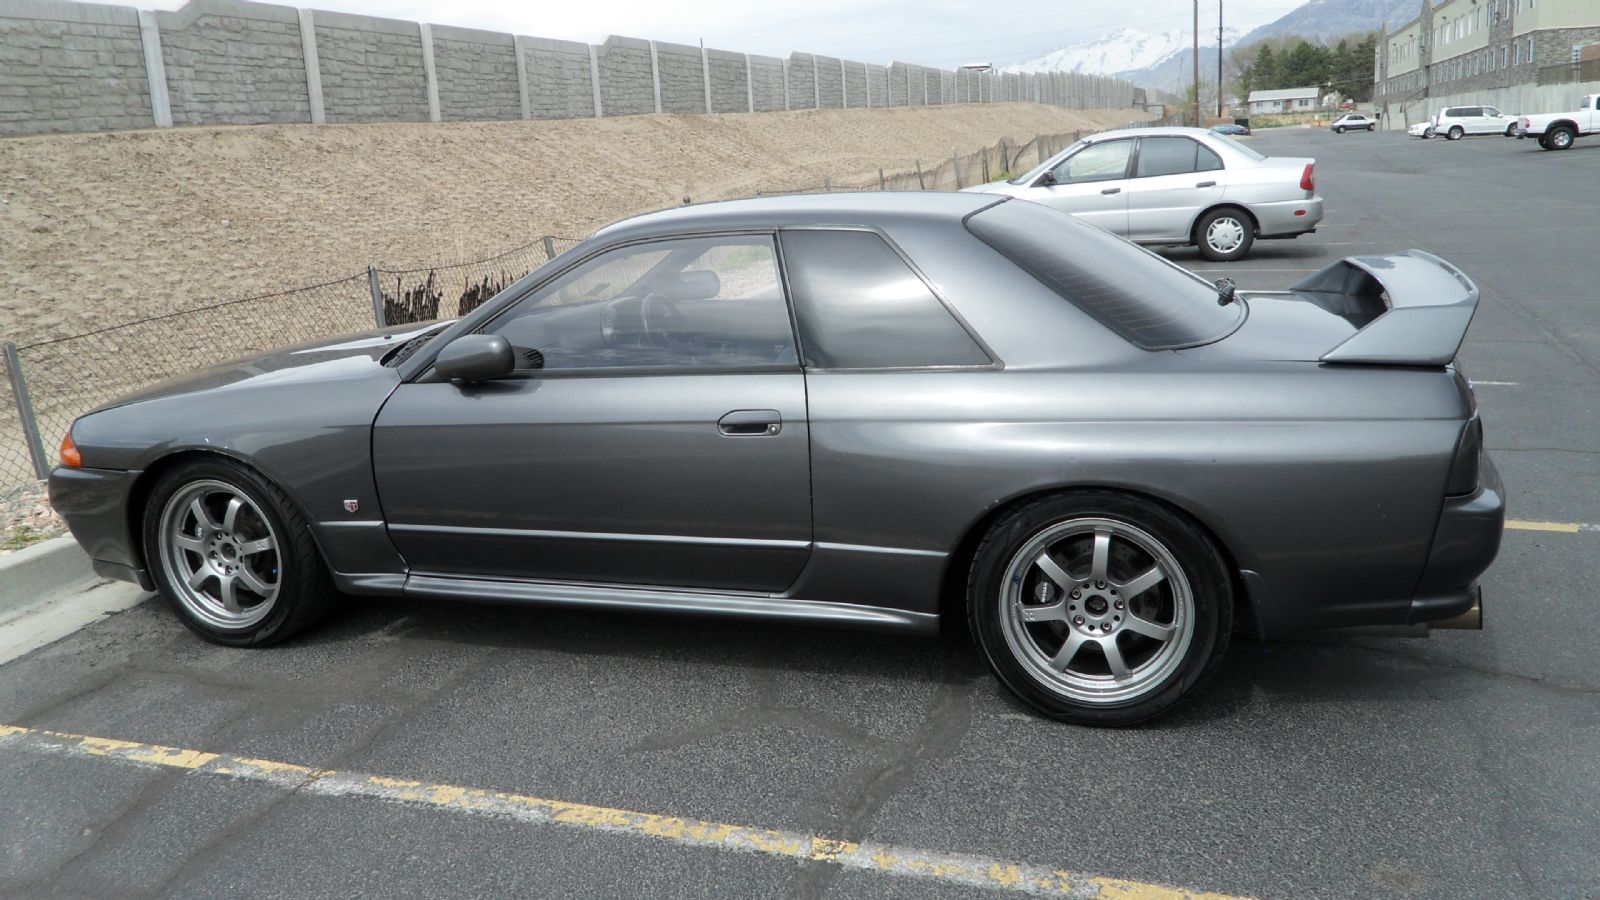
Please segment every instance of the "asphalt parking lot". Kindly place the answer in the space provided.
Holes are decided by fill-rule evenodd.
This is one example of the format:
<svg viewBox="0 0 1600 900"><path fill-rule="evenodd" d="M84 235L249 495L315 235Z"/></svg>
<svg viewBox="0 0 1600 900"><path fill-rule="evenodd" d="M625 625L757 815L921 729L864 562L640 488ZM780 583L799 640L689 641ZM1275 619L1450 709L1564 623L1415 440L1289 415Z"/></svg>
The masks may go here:
<svg viewBox="0 0 1600 900"><path fill-rule="evenodd" d="M1476 384L1489 445L1507 486L1515 527L1484 582L1486 629L1415 640L1331 635L1286 643L1236 642L1218 677L1179 713L1133 731L1086 730L1039 719L1010 699L962 642L609 613L359 600L326 626L280 649L241 652L202 644L159 603L141 604L0 668L0 831L0 893L22 896L834 896L957 897L1010 886L1163 897L1157 886L1258 897L1578 897L1600 895L1600 622L1600 531L1571 527L1600 522L1600 138L1556 154L1504 137L1425 142L1398 135L1291 130L1257 135L1252 145L1268 155L1313 156L1328 216L1315 236L1263 244L1243 263L1209 264L1187 249L1166 255L1212 279L1226 274L1245 288L1282 288L1341 255L1419 247L1460 265L1484 292L1459 362Z"/></svg>

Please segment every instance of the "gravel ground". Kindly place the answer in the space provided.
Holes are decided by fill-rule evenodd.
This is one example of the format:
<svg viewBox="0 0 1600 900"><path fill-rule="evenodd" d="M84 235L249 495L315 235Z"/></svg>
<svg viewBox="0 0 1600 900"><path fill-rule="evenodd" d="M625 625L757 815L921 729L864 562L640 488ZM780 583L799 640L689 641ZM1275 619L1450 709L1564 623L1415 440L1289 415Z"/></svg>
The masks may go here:
<svg viewBox="0 0 1600 900"><path fill-rule="evenodd" d="M37 542L66 533L65 525L49 504L43 484L31 484L0 494L0 557L9 554Z"/></svg>

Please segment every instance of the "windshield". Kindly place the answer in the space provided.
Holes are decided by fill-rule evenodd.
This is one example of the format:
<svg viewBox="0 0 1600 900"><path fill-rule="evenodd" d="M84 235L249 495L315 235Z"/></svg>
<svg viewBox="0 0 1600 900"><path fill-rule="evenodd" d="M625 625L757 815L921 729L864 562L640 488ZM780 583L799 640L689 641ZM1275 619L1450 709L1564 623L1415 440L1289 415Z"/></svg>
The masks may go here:
<svg viewBox="0 0 1600 900"><path fill-rule="evenodd" d="M1012 200L987 208L966 218L967 229L1050 289L1138 347L1151 351L1197 346L1224 338L1236 329L1246 313L1241 302L1220 303L1217 287L1140 246L1057 210L1028 201Z"/></svg>
<svg viewBox="0 0 1600 900"><path fill-rule="evenodd" d="M1036 179L1046 171L1054 167L1062 159L1087 143L1086 141L1078 141L1063 151L1051 157L1024 174L1012 179L1007 183L1014 184L1021 184L1028 183Z"/></svg>

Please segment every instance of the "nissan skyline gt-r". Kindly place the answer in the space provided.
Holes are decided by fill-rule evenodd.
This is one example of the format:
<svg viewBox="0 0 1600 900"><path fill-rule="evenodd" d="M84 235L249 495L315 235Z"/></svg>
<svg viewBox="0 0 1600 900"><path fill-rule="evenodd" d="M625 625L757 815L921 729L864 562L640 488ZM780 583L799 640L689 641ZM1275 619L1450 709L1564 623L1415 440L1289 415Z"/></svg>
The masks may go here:
<svg viewBox="0 0 1600 900"><path fill-rule="evenodd" d="M1172 708L1217 667L1234 629L1268 638L1312 629L1381 625L1476 627L1481 612L1478 579L1498 552L1504 505L1469 383L1452 363L1479 300L1472 281L1446 262L1419 251L1346 258L1280 294L1210 284L1125 240L1034 202L973 193L823 195L712 203L639 216L608 227L458 320L340 338L217 367L112 403L75 421L50 480L51 498L102 573L158 590L192 631L230 646L268 645L294 635L334 608L340 592L707 614L930 632L965 623L1002 683L1045 714L1084 724L1132 724Z"/></svg>

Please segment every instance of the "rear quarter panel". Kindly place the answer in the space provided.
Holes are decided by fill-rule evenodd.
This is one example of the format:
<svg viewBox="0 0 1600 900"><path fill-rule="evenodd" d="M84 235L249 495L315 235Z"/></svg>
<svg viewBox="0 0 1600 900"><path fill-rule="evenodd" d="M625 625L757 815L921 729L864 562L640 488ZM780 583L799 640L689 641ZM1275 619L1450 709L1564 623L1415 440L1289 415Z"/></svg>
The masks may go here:
<svg viewBox="0 0 1600 900"><path fill-rule="evenodd" d="M1301 363L1262 365L1250 371L1197 364L1171 352L1149 354L1141 366L1109 371L889 373L815 373L810 376L816 541L950 553L988 513L1031 494L1083 487L1109 487L1151 496L1189 513L1211 531L1238 568L1259 572L1266 595L1257 599L1269 632L1404 619L1437 523L1449 461L1466 408L1451 378L1436 372L1333 368ZM913 577L897 571L891 583L864 585L884 603L931 612L939 594L928 573Z"/></svg>

